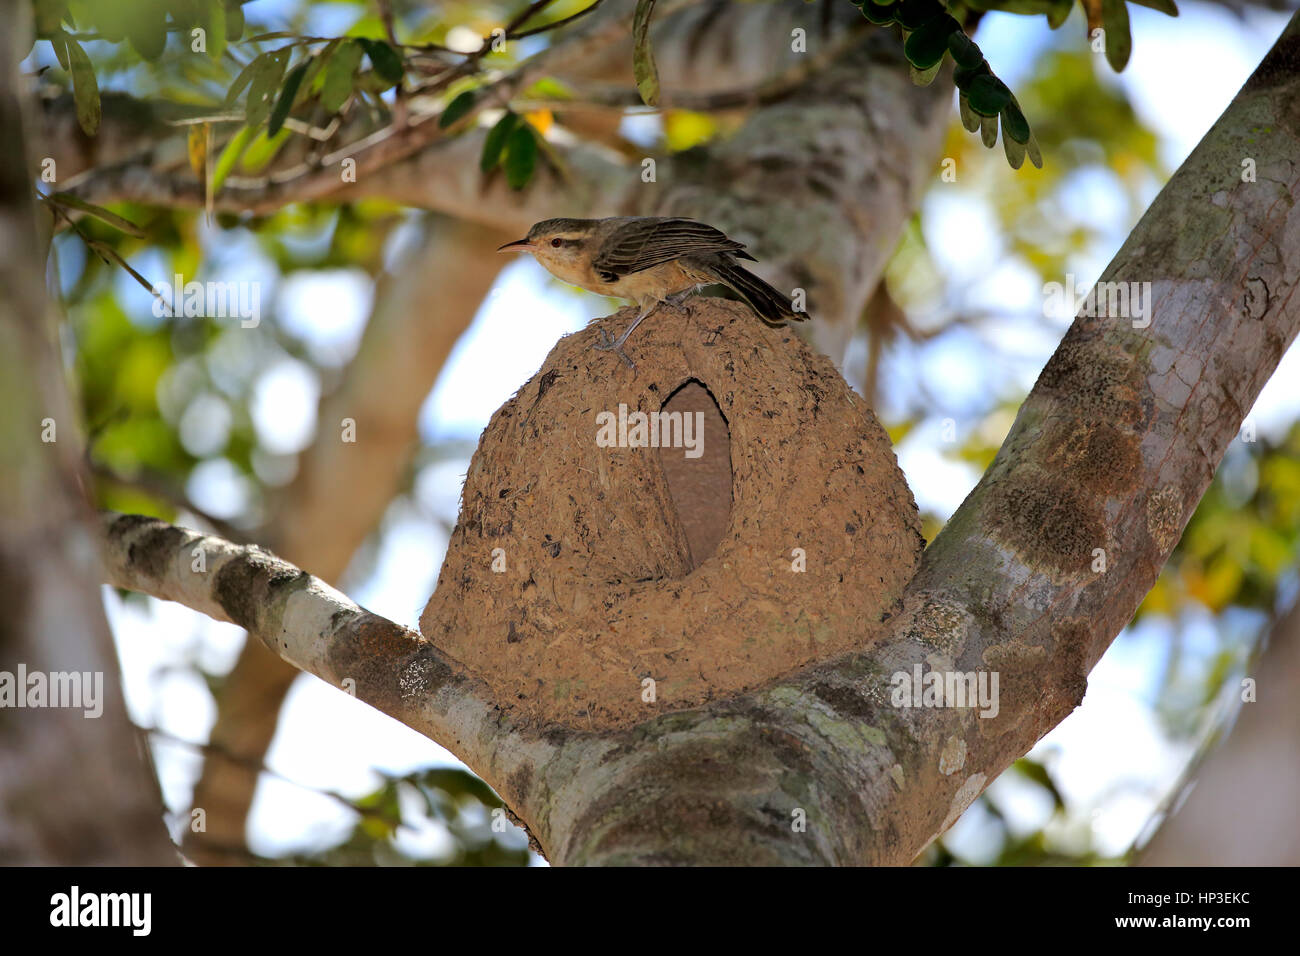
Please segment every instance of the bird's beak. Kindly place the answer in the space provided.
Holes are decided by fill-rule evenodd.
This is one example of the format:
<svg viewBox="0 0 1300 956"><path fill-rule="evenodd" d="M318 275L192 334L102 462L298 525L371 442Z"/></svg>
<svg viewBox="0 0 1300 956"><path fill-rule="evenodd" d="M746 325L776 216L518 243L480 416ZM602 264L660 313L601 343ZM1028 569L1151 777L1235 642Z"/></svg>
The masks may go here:
<svg viewBox="0 0 1300 956"><path fill-rule="evenodd" d="M515 251L530 251L533 247L531 241L526 238L504 244L497 249L498 252Z"/></svg>

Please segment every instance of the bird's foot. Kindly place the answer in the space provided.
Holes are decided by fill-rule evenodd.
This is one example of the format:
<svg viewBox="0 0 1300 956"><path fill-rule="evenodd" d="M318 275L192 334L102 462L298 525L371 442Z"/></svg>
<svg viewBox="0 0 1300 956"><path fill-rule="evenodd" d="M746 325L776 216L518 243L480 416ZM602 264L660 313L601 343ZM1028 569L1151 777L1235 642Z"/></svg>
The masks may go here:
<svg viewBox="0 0 1300 956"><path fill-rule="evenodd" d="M690 306L685 304L687 300L697 292L698 288L692 288L668 295L663 302L678 311L691 312Z"/></svg>
<svg viewBox="0 0 1300 956"><path fill-rule="evenodd" d="M592 348L599 351L613 351L625 362L630 369L635 369L635 364L627 355L622 347L626 339L626 334L616 339L605 329L601 327L598 331L598 341L592 344Z"/></svg>

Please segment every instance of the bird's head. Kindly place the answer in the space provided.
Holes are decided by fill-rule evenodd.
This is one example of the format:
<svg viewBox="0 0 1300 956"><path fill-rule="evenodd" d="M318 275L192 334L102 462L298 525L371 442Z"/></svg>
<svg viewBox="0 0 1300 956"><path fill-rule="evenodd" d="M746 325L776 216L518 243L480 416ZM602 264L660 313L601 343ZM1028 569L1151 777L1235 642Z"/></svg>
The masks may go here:
<svg viewBox="0 0 1300 956"><path fill-rule="evenodd" d="M544 220L533 225L525 238L500 246L498 252L510 252L514 251L531 253L537 261L554 274L563 278L569 274L581 274L583 267L591 260L591 244L595 234L596 220L556 218Z"/></svg>

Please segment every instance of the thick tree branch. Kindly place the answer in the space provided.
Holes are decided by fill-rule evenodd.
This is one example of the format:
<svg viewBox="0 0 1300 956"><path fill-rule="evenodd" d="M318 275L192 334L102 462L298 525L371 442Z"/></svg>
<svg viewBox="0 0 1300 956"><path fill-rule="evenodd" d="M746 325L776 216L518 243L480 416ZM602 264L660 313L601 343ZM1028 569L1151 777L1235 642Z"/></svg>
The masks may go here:
<svg viewBox="0 0 1300 956"><path fill-rule="evenodd" d="M518 770L526 748L528 758L549 759L552 748L500 725L484 685L462 675L456 665L414 631L360 608L331 586L256 546L239 546L143 516L104 514L102 548L107 583L183 604L217 620L238 624L280 658L354 695L444 745L472 766L496 763ZM492 751L520 747L520 760L502 759Z"/></svg>

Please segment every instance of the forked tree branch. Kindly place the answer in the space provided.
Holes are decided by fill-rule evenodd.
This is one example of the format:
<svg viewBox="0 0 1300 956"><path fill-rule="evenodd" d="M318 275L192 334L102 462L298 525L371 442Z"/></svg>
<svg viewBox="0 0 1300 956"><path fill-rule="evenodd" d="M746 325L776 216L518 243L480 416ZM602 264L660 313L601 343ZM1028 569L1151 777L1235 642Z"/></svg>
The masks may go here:
<svg viewBox="0 0 1300 956"><path fill-rule="evenodd" d="M1295 19L1215 126L1162 191L1101 279L1134 284L1149 308L1079 317L1046 367L992 466L928 551L889 633L879 645L806 670L757 692L606 735L513 727L499 717L483 688L416 634L366 612L311 577L267 555L136 517L109 518L107 557L111 580L241 624L296 665L338 685L351 676L360 697L453 750L502 794L557 863L907 863L966 808L992 779L1070 712L1084 694L1087 673L1132 614L1158 574L1255 398L1300 327L1300 203L1300 18ZM891 675L918 667L938 673L996 671L1000 676L999 714L982 720L972 708L897 707L890 700ZM196 545L207 554L207 572L191 571Z"/></svg>

